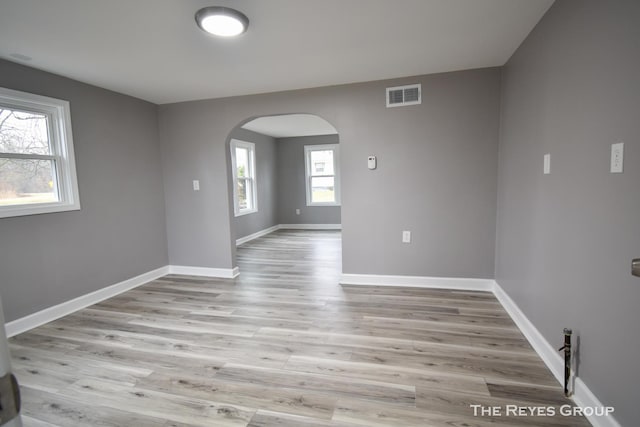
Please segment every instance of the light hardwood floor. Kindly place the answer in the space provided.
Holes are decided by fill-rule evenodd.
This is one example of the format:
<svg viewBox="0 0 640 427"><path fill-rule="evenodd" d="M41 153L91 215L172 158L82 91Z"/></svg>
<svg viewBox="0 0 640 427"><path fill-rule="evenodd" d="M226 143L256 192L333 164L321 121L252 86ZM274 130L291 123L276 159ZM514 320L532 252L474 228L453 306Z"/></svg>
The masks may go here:
<svg viewBox="0 0 640 427"><path fill-rule="evenodd" d="M474 416L471 405L497 406L505 413L507 406L556 408L568 403L557 383L491 293L387 287L339 286L341 233L328 231L279 231L240 246L237 253L241 274L235 281L171 275L10 339L14 368L22 387L25 426L437 426L589 426L583 418L554 417Z"/></svg>

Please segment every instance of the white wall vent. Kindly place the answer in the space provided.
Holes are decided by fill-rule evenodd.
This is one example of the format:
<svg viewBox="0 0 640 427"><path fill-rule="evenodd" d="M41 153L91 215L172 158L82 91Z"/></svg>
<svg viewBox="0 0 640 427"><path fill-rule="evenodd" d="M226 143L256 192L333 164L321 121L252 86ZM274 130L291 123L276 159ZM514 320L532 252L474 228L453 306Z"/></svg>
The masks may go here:
<svg viewBox="0 0 640 427"><path fill-rule="evenodd" d="M421 104L421 84L415 84L411 85L401 86L386 88L386 107L392 107L403 106Z"/></svg>

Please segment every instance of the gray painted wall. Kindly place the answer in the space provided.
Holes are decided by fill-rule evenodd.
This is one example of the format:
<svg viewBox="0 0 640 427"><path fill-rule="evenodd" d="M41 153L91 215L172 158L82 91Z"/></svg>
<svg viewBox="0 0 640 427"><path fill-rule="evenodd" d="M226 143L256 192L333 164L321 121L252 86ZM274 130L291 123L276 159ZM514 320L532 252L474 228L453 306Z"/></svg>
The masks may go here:
<svg viewBox="0 0 640 427"><path fill-rule="evenodd" d="M257 196L258 212L234 217L235 239L247 236L278 224L277 214L278 210L277 201L277 163L276 140L272 137L237 127L231 134L231 138L255 143L257 177L256 181L258 189Z"/></svg>
<svg viewBox="0 0 640 427"><path fill-rule="evenodd" d="M163 266L168 263L163 190L158 137L157 107L152 104L0 59L0 86L70 101L79 191L82 210L0 219L0 286L7 322Z"/></svg>
<svg viewBox="0 0 640 427"><path fill-rule="evenodd" d="M504 68L500 154L496 279L550 343L561 343L563 326L573 328L577 343L578 374L605 405L615 405L615 417L624 426L638 425L638 386L640 382L638 326L640 322L640 279L630 276L630 259L640 257L640 123L638 116L640 101L640 49L640 3L636 1L558 0ZM625 143L624 174L609 174L610 144L621 141ZM544 153L551 153L551 175L542 175Z"/></svg>
<svg viewBox="0 0 640 427"><path fill-rule="evenodd" d="M279 165L278 170L278 218L280 224L340 224L340 206L306 206L306 185L305 166L304 145L335 144L339 143L339 135L323 135L317 136L282 138L277 138L277 148ZM300 209L300 215L296 215L296 209Z"/></svg>
<svg viewBox="0 0 640 427"><path fill-rule="evenodd" d="M497 151L499 114L500 69L485 69L287 92L180 103L158 106L165 189L169 257L172 264L231 269L236 264L231 221L233 217L228 190L230 177L227 165L226 141L233 128L249 119L266 115L293 113L316 114L334 124L340 136L342 183L343 267L344 273L391 274L493 278L495 231ZM389 109L385 107L385 87L411 83L422 83L424 97L422 105ZM370 172L365 161L368 155L378 155L379 169ZM401 244L401 230L413 231L413 243ZM192 179L201 179L201 192L192 192Z"/></svg>

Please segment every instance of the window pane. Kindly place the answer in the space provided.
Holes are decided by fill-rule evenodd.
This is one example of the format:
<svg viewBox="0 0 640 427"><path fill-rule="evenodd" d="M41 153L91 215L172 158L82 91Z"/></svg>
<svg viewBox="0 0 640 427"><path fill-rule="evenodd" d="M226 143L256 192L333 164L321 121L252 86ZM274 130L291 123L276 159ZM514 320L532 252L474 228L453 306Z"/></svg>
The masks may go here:
<svg viewBox="0 0 640 427"><path fill-rule="evenodd" d="M55 183L55 170L54 161L50 160L20 159L14 159L0 158L0 205L17 205L39 203L47 203L59 201Z"/></svg>
<svg viewBox="0 0 640 427"><path fill-rule="evenodd" d="M242 210L253 209L253 192L252 185L253 181L250 179L238 179L237 185L238 185L237 189L238 205L239 209Z"/></svg>
<svg viewBox="0 0 640 427"><path fill-rule="evenodd" d="M335 194L334 177L311 177L311 195L312 203L324 203L335 202Z"/></svg>
<svg viewBox="0 0 640 427"><path fill-rule="evenodd" d="M320 151L310 151L311 163L311 175L314 176L330 175L334 175L333 154L333 150L324 150Z"/></svg>
<svg viewBox="0 0 640 427"><path fill-rule="evenodd" d="M245 180L246 184L245 183L246 191L246 209L253 210L254 208L254 197L253 192L254 188L254 184L253 180L249 179Z"/></svg>
<svg viewBox="0 0 640 427"><path fill-rule="evenodd" d="M48 130L48 120L46 115L33 112L26 112L18 110L5 108L0 106L0 152L13 153L47 155L51 154Z"/></svg>
<svg viewBox="0 0 640 427"><path fill-rule="evenodd" d="M237 184L237 189L238 205L240 210L248 209L247 208L247 181L243 179L238 179Z"/></svg>
<svg viewBox="0 0 640 427"><path fill-rule="evenodd" d="M236 158L237 176L238 178L243 177L249 177L249 150L245 148L236 147Z"/></svg>

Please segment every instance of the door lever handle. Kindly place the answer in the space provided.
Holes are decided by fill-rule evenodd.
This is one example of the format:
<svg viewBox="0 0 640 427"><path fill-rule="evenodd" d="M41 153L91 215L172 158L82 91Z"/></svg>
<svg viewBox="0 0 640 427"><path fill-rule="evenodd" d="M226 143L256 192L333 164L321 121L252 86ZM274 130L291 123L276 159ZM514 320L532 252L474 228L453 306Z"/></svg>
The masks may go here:
<svg viewBox="0 0 640 427"><path fill-rule="evenodd" d="M640 277L640 258L637 258L632 260L632 269L631 273L632 275Z"/></svg>

